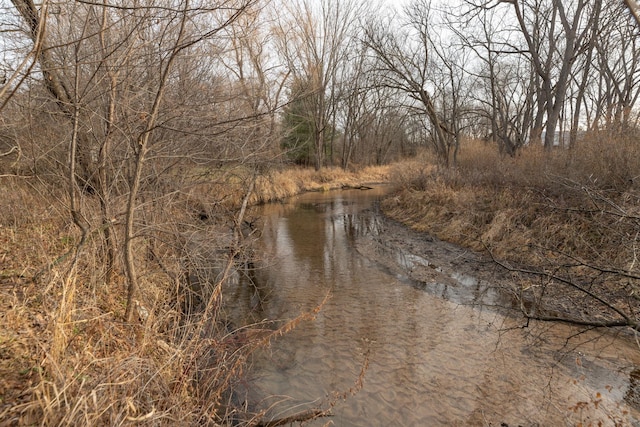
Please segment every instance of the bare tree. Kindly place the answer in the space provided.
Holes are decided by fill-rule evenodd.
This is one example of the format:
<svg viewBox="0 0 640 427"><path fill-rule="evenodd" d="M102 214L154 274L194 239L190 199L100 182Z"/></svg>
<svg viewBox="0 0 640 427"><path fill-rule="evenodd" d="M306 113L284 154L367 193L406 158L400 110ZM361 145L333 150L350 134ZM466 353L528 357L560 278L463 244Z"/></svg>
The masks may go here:
<svg viewBox="0 0 640 427"><path fill-rule="evenodd" d="M279 50L295 81L303 85L305 93L296 94L306 99L309 118L312 124L312 136L315 158L314 165L317 170L325 165L327 149L333 138L332 125L335 121L335 112L338 89L339 68L346 66L348 43L355 41L351 36L352 25L360 14L364 4L357 0L340 1L334 0L323 0L319 2L308 0L302 0L286 4L286 15L279 21L278 36Z"/></svg>
<svg viewBox="0 0 640 427"><path fill-rule="evenodd" d="M43 81L47 89L52 95L55 101L66 114L73 115L71 111L71 98L70 91L65 82L61 79L56 67L44 34L46 30L46 21L48 13L48 3L45 2L40 10L37 9L33 0L12 0L12 2L24 20L28 27L28 32L34 43L35 48L43 77Z"/></svg>
<svg viewBox="0 0 640 427"><path fill-rule="evenodd" d="M631 22L624 9L619 5L608 5L598 26L598 32L593 42L595 51L593 70L596 75L592 77L592 84L590 89L592 102L590 128L594 130L603 129L619 133L629 131L632 110L640 94L640 59L638 51L635 23Z"/></svg>
<svg viewBox="0 0 640 427"><path fill-rule="evenodd" d="M282 97L284 88L291 73L277 58L275 34L269 29L274 20L270 15L271 9L258 4L250 13L246 13L237 21L225 29L229 46L228 55L221 56L221 60L230 74L229 79L238 99L245 104L238 108L253 118L250 135L243 137L264 145L259 148L254 146L254 153L269 152L269 157L276 157L279 151L277 145L280 134L278 127L278 115L283 103Z"/></svg>
<svg viewBox="0 0 640 427"><path fill-rule="evenodd" d="M595 24L594 20L584 20L588 10L588 2L581 0L567 8L562 1L555 1L550 3L536 0L530 2L502 1L498 3L510 3L517 20L519 29L525 42L525 51L540 82L537 98L538 111L531 134L531 141L538 141L542 133L542 125L543 115L546 115L544 147L548 149L553 147L559 120L564 108L572 70L577 57L590 40L590 28Z"/></svg>
<svg viewBox="0 0 640 427"><path fill-rule="evenodd" d="M624 2L626 6L632 15L637 24L640 25L640 7L637 2L638 1L632 0L624 0Z"/></svg>
<svg viewBox="0 0 640 427"><path fill-rule="evenodd" d="M128 283L128 291L125 317L131 321L138 284L136 241L140 239L139 224L148 222L147 214L140 217L140 203L147 203L146 197L141 200L141 191L158 180L147 170L151 159L167 159L170 152L176 152L165 139L183 131L192 136L195 122L182 120L183 115L189 108L174 96L179 66L187 63L198 46L217 35L246 11L252 0L210 5L188 2L178 5L157 6L152 3L131 5L103 2L58 4L58 13L49 16L46 2L40 9L30 0L15 0L13 4L20 15L34 44L43 83L51 98L67 120L72 132L70 151L70 187L81 189L81 195L98 195L102 214L98 230L103 232L105 243L105 282L109 284L117 255L115 223L122 221L122 252ZM70 194L72 216L85 235L92 226L82 221L74 189ZM197 154L193 149L202 150L194 140L194 146L176 158L186 158ZM165 107L168 99L179 104ZM153 169L163 164L154 160Z"/></svg>
<svg viewBox="0 0 640 427"><path fill-rule="evenodd" d="M520 148L527 142L534 121L536 85L529 62L520 56L512 54L513 49L504 49L509 40L502 27L507 11L494 8L481 8L464 14L459 14L462 19L452 29L460 39L465 49L472 51L478 64L476 68L467 71L476 77L476 91L472 91L478 121L486 123L485 129L480 132L479 136L486 140L495 141L501 153L514 157Z"/></svg>
<svg viewBox="0 0 640 427"><path fill-rule="evenodd" d="M442 164L449 166L451 152L456 146L457 141L455 132L450 124L446 122L443 112L438 110L434 96L433 61L432 57L431 10L429 0L417 0L407 7L406 12L408 26L403 30L396 30L388 23L371 24L366 30L365 43L378 59L379 63L377 67L381 84L405 94L414 101L416 106L427 118L431 128L433 147Z"/></svg>
<svg viewBox="0 0 640 427"><path fill-rule="evenodd" d="M350 67L345 67L341 78L340 95L339 100L341 105L343 121L342 125L343 133L343 138L341 158L341 167L346 170L351 161L358 142L358 136L357 125L366 110L368 89L369 83L366 79L366 72L367 64L366 51L359 45L350 57Z"/></svg>

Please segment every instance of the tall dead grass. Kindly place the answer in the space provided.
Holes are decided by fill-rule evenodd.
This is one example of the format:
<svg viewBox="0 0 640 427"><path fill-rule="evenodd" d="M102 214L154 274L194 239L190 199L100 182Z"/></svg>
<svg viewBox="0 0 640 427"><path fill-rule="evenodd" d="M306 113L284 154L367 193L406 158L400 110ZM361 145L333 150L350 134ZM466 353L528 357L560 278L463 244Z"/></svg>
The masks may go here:
<svg viewBox="0 0 640 427"><path fill-rule="evenodd" d="M194 423L204 415L197 408L197 395L192 389L193 375L186 370L187 356L193 344L177 339L178 314L170 310L171 284L159 274L152 274L145 279L144 287L148 293L156 293L156 306L149 306L150 317L144 322L129 325L121 321L126 290L121 277L107 288L100 284L96 242L91 240L82 248L78 263L72 263L74 249L78 237L63 207L65 202L63 192L36 182L25 182L14 178L12 184L0 187L4 202L0 208L0 255L2 267L0 274L0 379L0 419L3 425L142 425Z"/></svg>
<svg viewBox="0 0 640 427"><path fill-rule="evenodd" d="M99 232L92 232L85 246L76 247L80 237L68 213L66 193L61 189L33 178L7 178L0 182L0 307L0 425L220 425L232 418L245 425L258 423L260 414L252 414L234 399L233 392L235 382L242 381L249 355L275 338L315 315L315 311L284 322L240 325L232 330L220 315L224 302L224 282L238 256L225 249L230 240L228 222L246 191L246 181L254 178L248 170L238 168L210 177L210 173L179 185L183 188L146 205L140 220L148 224L141 235L146 249L136 255L142 271L136 323L122 322L127 288L123 277L116 274L112 283L105 287L101 256L103 250ZM257 177L252 203L263 203L310 190L315 191L387 180L389 168L382 167L347 173L335 168L318 172L301 169L272 171ZM219 257L221 275L198 278L210 281L208 294L197 295L199 309L192 305L191 295L195 288L184 285L199 267L208 272L212 253ZM92 223L99 223L97 203L90 197L82 197L82 211ZM208 251L198 253L205 243ZM153 200L153 194L143 196Z"/></svg>
<svg viewBox="0 0 640 427"><path fill-rule="evenodd" d="M349 171L336 167L324 168L319 171L307 168L290 168L270 171L263 175L257 177L256 190L251 200L253 204L258 204L281 200L306 191L326 191L347 186L356 187L369 183L388 182L391 166L384 166L369 166L356 171Z"/></svg>
<svg viewBox="0 0 640 427"><path fill-rule="evenodd" d="M622 326L637 327L638 300L635 296L640 290L638 254L640 250L640 158L638 144L630 138L601 140L593 136L576 147L545 152L537 147L524 148L516 158L501 158L495 149L480 142L471 142L462 148L458 169L445 170L434 167L428 175L422 170L412 179L406 180L400 193L382 203L384 213L419 230L428 232L442 239L487 253L512 273L509 277L510 291L527 318L564 321L592 326Z"/></svg>
<svg viewBox="0 0 640 427"><path fill-rule="evenodd" d="M541 262L562 253L619 265L627 265L633 257L635 229L632 223L619 219L637 215L640 202L640 145L632 138L605 139L603 135L592 135L571 149L555 149L547 153L540 147L526 147L514 158L500 156L495 148L480 141L469 141L461 148L458 169L446 170L426 166L412 176L403 176L404 190L382 205L387 214L419 230L432 232L440 238L480 250L490 248L498 257L529 263ZM401 173L408 175L406 167Z"/></svg>

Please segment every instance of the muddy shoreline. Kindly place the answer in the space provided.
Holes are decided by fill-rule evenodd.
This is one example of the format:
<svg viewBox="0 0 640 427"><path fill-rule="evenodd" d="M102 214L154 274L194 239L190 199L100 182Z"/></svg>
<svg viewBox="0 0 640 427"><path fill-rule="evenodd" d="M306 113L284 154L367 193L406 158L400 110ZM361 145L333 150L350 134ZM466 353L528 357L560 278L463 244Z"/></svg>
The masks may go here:
<svg viewBox="0 0 640 427"><path fill-rule="evenodd" d="M501 314L521 318L525 326L527 322L525 312L535 317L554 319L579 324L586 321L601 322L611 321L615 316L583 294L565 286L545 287L545 297L541 298L536 281L541 282L541 277L508 271L488 255L441 240L426 232L417 231L387 216L377 205L371 213L379 216L381 221L378 233L359 240L356 249L363 255L381 265L396 276L405 280L411 285L457 303L496 310ZM619 295L620 304L625 303L624 289L610 289L610 295ZM629 327L622 327L631 337L634 332ZM528 266L517 266L527 271Z"/></svg>
<svg viewBox="0 0 640 427"><path fill-rule="evenodd" d="M371 214L379 215L382 220L377 234L366 236L358 241L356 249L364 256L374 261L396 276L413 286L457 303L491 308L499 310L504 314L516 315L521 314L518 307L513 282L509 280L508 273L488 257L457 245L440 240L428 233L416 231L386 216L376 208L376 212Z"/></svg>

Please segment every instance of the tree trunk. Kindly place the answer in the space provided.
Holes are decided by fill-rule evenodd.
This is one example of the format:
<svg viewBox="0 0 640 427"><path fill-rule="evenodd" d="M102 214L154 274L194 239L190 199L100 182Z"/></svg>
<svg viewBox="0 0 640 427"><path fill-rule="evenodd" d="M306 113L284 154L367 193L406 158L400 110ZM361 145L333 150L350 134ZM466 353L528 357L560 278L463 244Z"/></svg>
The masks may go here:
<svg viewBox="0 0 640 427"><path fill-rule="evenodd" d="M162 72L158 88L155 95L154 102L145 127L135 143L137 143L133 177L131 177L129 195L126 208L125 217L124 253L125 269L128 284L127 291L126 307L124 317L127 322L131 322L133 318L133 308L135 304L134 298L139 286L134 253L133 242L135 238L135 213L137 205L137 199L140 187L143 169L146 162L146 155L149 148L150 139L157 122L160 106L163 100L168 79L176 58L181 50L181 45L184 34L189 6L189 2L185 2L184 9L181 19L179 33L172 51Z"/></svg>

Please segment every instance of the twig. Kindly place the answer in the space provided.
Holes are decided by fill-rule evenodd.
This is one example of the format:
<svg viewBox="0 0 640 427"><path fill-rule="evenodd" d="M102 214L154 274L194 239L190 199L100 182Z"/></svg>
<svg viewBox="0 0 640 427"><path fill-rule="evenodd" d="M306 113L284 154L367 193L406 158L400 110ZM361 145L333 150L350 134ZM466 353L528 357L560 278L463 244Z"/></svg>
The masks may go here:
<svg viewBox="0 0 640 427"><path fill-rule="evenodd" d="M570 280L552 273L521 268L516 268L506 264L496 259L489 249L489 253L494 262L509 272L514 272L539 276L543 276L569 286L583 293L593 299L620 316L624 320L608 321L595 321L575 319L561 317L533 315L528 312L522 306L521 309L527 318L544 321L554 321L574 324L583 326L604 327L619 327L628 326L635 330L640 330L640 325L620 309L589 290Z"/></svg>
<svg viewBox="0 0 640 427"><path fill-rule="evenodd" d="M4 157L9 155L13 153L14 151L19 150L19 147L17 146L13 146L9 151L4 153L0 153L0 157Z"/></svg>
<svg viewBox="0 0 640 427"><path fill-rule="evenodd" d="M269 421L265 422L261 421L252 426L255 427L275 427L296 422L303 422L308 421L319 418L326 417L330 417L334 415L328 410L311 409L288 417Z"/></svg>
<svg viewBox="0 0 640 427"><path fill-rule="evenodd" d="M33 175L28 175L10 174L2 174L1 176L0 174L0 178L6 178L10 177L15 178L23 178L21 179L35 178L35 176Z"/></svg>

